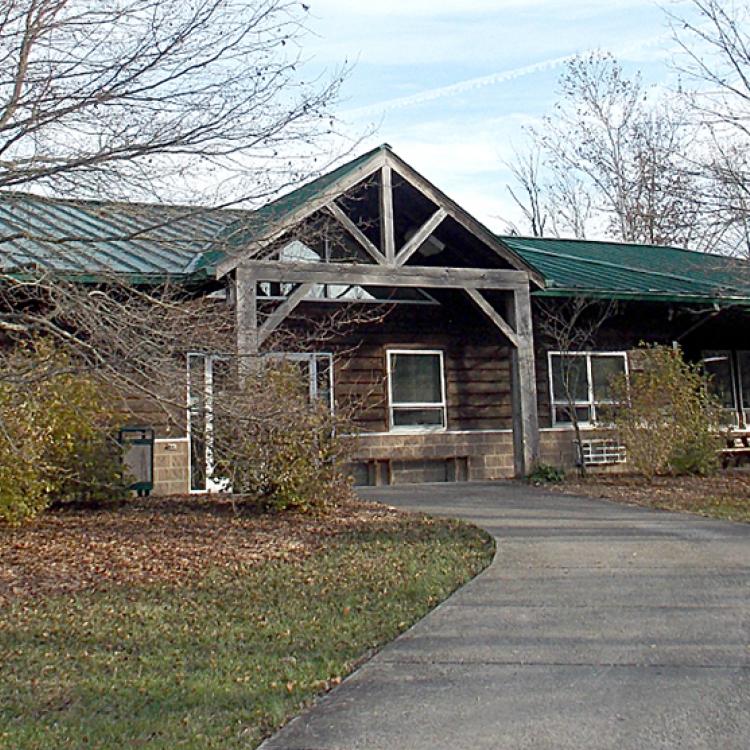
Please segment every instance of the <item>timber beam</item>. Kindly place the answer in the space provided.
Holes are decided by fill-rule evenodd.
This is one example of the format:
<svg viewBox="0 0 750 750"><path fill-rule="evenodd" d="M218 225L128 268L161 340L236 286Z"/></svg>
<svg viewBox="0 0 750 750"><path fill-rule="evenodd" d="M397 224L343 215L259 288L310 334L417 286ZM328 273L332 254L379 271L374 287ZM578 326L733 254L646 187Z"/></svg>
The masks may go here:
<svg viewBox="0 0 750 750"><path fill-rule="evenodd" d="M411 256L423 245L438 226L448 215L444 208L439 208L417 231L414 235L403 247L396 257L396 261L397 265L404 265Z"/></svg>
<svg viewBox="0 0 750 750"><path fill-rule="evenodd" d="M423 288L489 289L502 290L528 289L529 277L526 271L498 269L484 269L453 267L404 266L394 267L362 264L270 261L251 261L242 265L244 274L258 281L300 283Z"/></svg>
<svg viewBox="0 0 750 750"><path fill-rule="evenodd" d="M518 348L519 344L519 338L515 331L509 324L494 308L478 290L466 287L465 291L472 300L501 332L505 335L514 347Z"/></svg>
<svg viewBox="0 0 750 750"><path fill-rule="evenodd" d="M271 334L293 311L312 289L313 284L309 283L304 283L299 286L289 297L276 308L263 323L258 330L258 346L262 346L267 339Z"/></svg>
<svg viewBox="0 0 750 750"><path fill-rule="evenodd" d="M347 231L370 256L378 263L384 265L386 264L386 258L375 245L359 228L334 200L326 205L326 209Z"/></svg>

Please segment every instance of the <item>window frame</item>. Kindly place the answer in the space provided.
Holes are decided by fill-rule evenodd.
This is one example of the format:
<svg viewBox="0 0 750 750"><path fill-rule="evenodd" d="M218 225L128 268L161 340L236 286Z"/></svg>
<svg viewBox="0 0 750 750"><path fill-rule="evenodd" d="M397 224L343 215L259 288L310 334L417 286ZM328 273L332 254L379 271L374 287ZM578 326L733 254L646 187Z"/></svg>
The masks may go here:
<svg viewBox="0 0 750 750"><path fill-rule="evenodd" d="M728 355L730 383L733 405L729 407L722 407L722 412L731 415L731 419L725 426L733 430L744 431L750 431L750 397L745 404L745 395L743 387L743 372L742 355L750 355L750 349L701 349L700 354L700 363L706 363L706 354L724 354Z"/></svg>
<svg viewBox="0 0 750 750"><path fill-rule="evenodd" d="M389 432L398 433L422 433L445 432L447 428L447 394L445 374L445 358L444 351L440 349L396 348L388 347L386 351L386 363L388 407L388 426ZM434 355L438 356L440 371L440 402L404 402L394 403L392 378L393 374L392 355ZM440 425L394 425L394 412L399 410L420 409L440 411L442 419Z"/></svg>
<svg viewBox="0 0 750 750"><path fill-rule="evenodd" d="M547 351L548 380L552 426L572 426L572 420L563 421L556 418L557 408L571 406L566 399L556 399L554 389L553 356L581 356L586 357L587 401L577 400L573 401L573 408L589 408L589 420L578 421L579 425L592 427L602 424L597 421L597 405L610 405L616 403L613 399L595 399L592 366L592 358L599 357L621 357L624 363L624 373L627 380L629 380L629 359L627 350L608 350L604 351L594 350L569 351L559 350L551 350Z"/></svg>
<svg viewBox="0 0 750 750"><path fill-rule="evenodd" d="M333 415L335 406L334 391L334 358L332 352L271 352L263 356L268 360L305 362L309 363L308 376L308 391L311 404L318 398L318 359L326 359L328 363L329 381L329 390L328 407Z"/></svg>
<svg viewBox="0 0 750 750"><path fill-rule="evenodd" d="M215 480L213 476L216 464L215 460L214 425L214 365L218 362L224 362L231 361L231 357L225 354L195 351L187 351L186 356L186 429L188 441L188 466L189 488L190 494L201 494L226 491L228 487L226 480ZM193 487L193 415L194 409L192 401L195 389L191 378L191 360L203 361L203 387L202 391L204 420L203 430L205 471L206 475L204 487Z"/></svg>

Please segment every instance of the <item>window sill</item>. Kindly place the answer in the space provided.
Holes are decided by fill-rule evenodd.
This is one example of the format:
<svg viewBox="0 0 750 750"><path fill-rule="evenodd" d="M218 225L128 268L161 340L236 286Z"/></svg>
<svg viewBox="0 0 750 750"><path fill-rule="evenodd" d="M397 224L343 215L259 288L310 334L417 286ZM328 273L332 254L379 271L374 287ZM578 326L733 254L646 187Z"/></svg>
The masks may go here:
<svg viewBox="0 0 750 750"><path fill-rule="evenodd" d="M430 427L426 426L400 426L398 427L391 427L389 430L389 434L419 434L442 433L446 432L447 428L443 426Z"/></svg>

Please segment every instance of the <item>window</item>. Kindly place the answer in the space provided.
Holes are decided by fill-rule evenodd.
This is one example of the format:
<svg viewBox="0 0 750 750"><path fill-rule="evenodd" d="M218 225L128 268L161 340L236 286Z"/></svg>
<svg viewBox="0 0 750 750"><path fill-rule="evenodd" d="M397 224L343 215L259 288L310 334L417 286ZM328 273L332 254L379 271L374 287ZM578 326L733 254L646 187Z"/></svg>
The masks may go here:
<svg viewBox="0 0 750 750"><path fill-rule="evenodd" d="M702 361L704 369L711 378L711 387L723 408L725 417L723 421L729 426L747 428L750 412L750 351L712 350L702 352Z"/></svg>
<svg viewBox="0 0 750 750"><path fill-rule="evenodd" d="M572 420L571 407L574 409L578 422L592 424L605 418L606 406L614 403L611 385L614 378L627 374L627 357L625 352L550 352L548 355L549 365L553 424L570 424Z"/></svg>
<svg viewBox="0 0 750 750"><path fill-rule="evenodd" d="M387 358L390 426L391 430L437 430L444 429L446 425L446 411L443 352L434 350L388 350Z"/></svg>
<svg viewBox="0 0 750 750"><path fill-rule="evenodd" d="M334 408L333 375L333 356L329 353L272 353L267 355L267 359L293 363L299 367L303 385L308 389L311 403L318 399L326 404L332 412Z"/></svg>
<svg viewBox="0 0 750 750"><path fill-rule="evenodd" d="M215 477L215 436L217 432L217 418L216 401L230 384L231 364L229 358L221 355L190 352L187 356L187 419L190 448L190 486L192 492L214 492L228 489L227 482ZM282 359L293 363L299 367L303 386L308 389L311 402L319 398L333 411L333 359L330 353L285 353L267 355L269 359Z"/></svg>

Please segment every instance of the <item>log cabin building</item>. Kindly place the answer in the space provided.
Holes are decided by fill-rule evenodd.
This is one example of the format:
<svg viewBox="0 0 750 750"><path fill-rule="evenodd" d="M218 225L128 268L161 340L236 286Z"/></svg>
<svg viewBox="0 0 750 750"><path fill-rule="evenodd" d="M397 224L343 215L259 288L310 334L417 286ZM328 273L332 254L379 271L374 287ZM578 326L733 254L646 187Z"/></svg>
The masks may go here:
<svg viewBox="0 0 750 750"><path fill-rule="evenodd" d="M627 458L607 433L600 414L607 402L609 378L633 366L627 353L641 342L679 344L690 360L704 360L727 412L727 420L741 431L750 428L750 264L744 261L672 247L594 241L496 236L383 144L257 210L205 210L47 199L19 193L0 193L0 270L6 275L40 267L87 284L113 273L145 286L168 280L225 304L236 325L234 351L185 351L185 419L156 425L155 492L168 493L203 492L218 488L211 478L211 395L229 358L248 369L272 355L296 360L314 398L322 398L333 408L355 402L356 450L350 470L359 484L500 479L527 474L538 462L569 467L579 459L608 468ZM573 405L586 439L583 447L574 446L569 399L560 390L561 349L543 318L573 299L617 301L580 349L570 354L579 365ZM276 335L286 326L300 325L342 307L383 313L352 317L355 322L315 345L296 351L275 351Z"/></svg>

